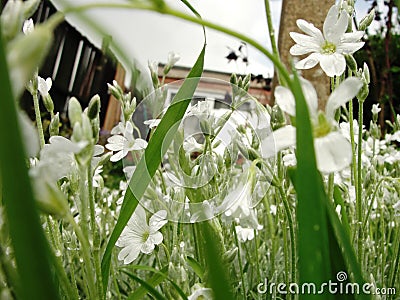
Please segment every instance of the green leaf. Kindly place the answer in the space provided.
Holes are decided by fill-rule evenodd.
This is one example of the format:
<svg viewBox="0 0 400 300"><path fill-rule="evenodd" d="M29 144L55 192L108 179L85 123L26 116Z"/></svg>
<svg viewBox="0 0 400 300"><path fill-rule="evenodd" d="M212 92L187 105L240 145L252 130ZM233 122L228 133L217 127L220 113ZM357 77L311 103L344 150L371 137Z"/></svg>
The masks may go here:
<svg viewBox="0 0 400 300"><path fill-rule="evenodd" d="M172 141L175 134L196 89L203 70L205 49L205 44L195 64L174 98L170 106L154 132L143 155L140 160L132 177L125 195L120 214L115 227L111 235L102 259L102 276L104 292L107 290L112 251L115 244L134 211L161 162L162 159Z"/></svg>
<svg viewBox="0 0 400 300"><path fill-rule="evenodd" d="M192 257L191 256L187 256L187 261L188 265L192 268L195 273L202 281L204 280L203 275L204 277L204 271L202 267L199 262Z"/></svg>
<svg viewBox="0 0 400 300"><path fill-rule="evenodd" d="M163 276L162 278L161 274L156 274L151 278L149 280L145 281L141 279L135 275L126 271L123 272L128 275L131 278L141 284L141 287L138 289L128 297L128 300L138 300L143 299L144 296L148 293L149 293L156 299L166 300L166 298L161 295L154 287L161 283L163 280ZM166 272L168 268L164 267L164 272Z"/></svg>
<svg viewBox="0 0 400 300"><path fill-rule="evenodd" d="M49 247L45 238L38 215L26 166L24 148L17 118L16 104L12 92L3 41L0 36L0 80L1 84L0 95L0 125L2 144L0 148L0 175L2 183L2 201L4 205L11 239L14 250L20 281L20 289L17 294L23 299L59 299L52 277L49 260Z"/></svg>
<svg viewBox="0 0 400 300"><path fill-rule="evenodd" d="M299 259L298 264L300 284L305 283L313 283L317 286L331 279L331 269L329 257L329 242L328 238L326 214L324 201L325 199L323 184L321 176L317 169L311 123L307 105L300 84L299 78L296 73L291 84L292 91L296 99L296 142L297 160L296 185L297 199L298 243L298 253ZM308 295L303 295L302 299L315 299L319 296L310 294ZM326 295L325 299L331 299L333 295Z"/></svg>
<svg viewBox="0 0 400 300"><path fill-rule="evenodd" d="M361 290L362 286L365 282L365 281L362 275L362 271L358 262L356 255L352 246L350 238L340 221L334 208L332 204L327 201L326 203L327 213L329 217L329 221L336 238L338 244L342 250L343 259L345 260L348 270L347 275L352 274L353 276L353 281L359 285ZM356 299L371 299L371 296L360 293ZM332 259L336 259L333 256Z"/></svg>
<svg viewBox="0 0 400 300"><path fill-rule="evenodd" d="M129 266L130 269L136 269L150 271L157 274L163 278L164 279L168 280L178 293L181 297L182 299L186 300L187 298L185 294L179 286L173 281L169 278L167 273L168 269L167 265L160 270L147 266L143 265L132 265L134 266ZM138 297L137 299L142 299L146 292L143 294L144 287L134 292ZM160 283L163 281L161 281L156 284L152 285L155 286ZM143 297L139 297L140 294ZM129 275L126 271L123 272L127 273ZM132 294L130 297L132 296L133 298Z"/></svg>
<svg viewBox="0 0 400 300"><path fill-rule="evenodd" d="M335 185L334 190L334 195L333 195L335 202L336 205L340 205L341 207L341 211L343 228L348 236L350 236L350 226L348 220L347 212L346 211L344 202L340 189L337 185Z"/></svg>
<svg viewBox="0 0 400 300"><path fill-rule="evenodd" d="M215 229L208 223L213 221L207 221L199 224L202 236L203 234L204 239L202 243L201 242L205 256L205 259L209 278L208 279L208 285L212 288L214 295L214 299L235 299L231 289L231 284L228 276L229 272L227 268L222 259L221 252L221 242L216 235Z"/></svg>

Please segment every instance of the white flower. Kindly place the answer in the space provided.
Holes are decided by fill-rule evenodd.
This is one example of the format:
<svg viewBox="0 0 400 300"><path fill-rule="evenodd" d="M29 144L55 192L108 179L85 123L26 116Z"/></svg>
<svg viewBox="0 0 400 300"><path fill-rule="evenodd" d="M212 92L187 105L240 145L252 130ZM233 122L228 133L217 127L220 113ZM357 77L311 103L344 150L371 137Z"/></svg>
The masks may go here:
<svg viewBox="0 0 400 300"><path fill-rule="evenodd" d="M254 229L252 228L244 228L240 226L235 226L235 228L237 235L239 241L244 242L249 241L254 239Z"/></svg>
<svg viewBox="0 0 400 300"><path fill-rule="evenodd" d="M192 290L194 290L190 296L189 295L188 300L210 300L214 299L212 289L203 287L199 284L195 284Z"/></svg>
<svg viewBox="0 0 400 300"><path fill-rule="evenodd" d="M189 136L183 143L183 149L184 149L186 153L199 152L203 152L204 148L204 145L197 142L195 138L193 136Z"/></svg>
<svg viewBox="0 0 400 300"><path fill-rule="evenodd" d="M291 32L290 35L296 43L290 50L291 55L302 55L311 53L308 57L296 63L295 67L299 69L309 69L315 66L319 63L323 71L330 77L342 75L345 70L346 64L344 55L353 53L363 47L364 42L359 42L365 32L360 31L352 32L346 32L350 16L344 10L340 11L338 6L334 5L329 11L323 25L323 33L312 24L300 19L296 21L298 26L305 34Z"/></svg>
<svg viewBox="0 0 400 300"><path fill-rule="evenodd" d="M38 77L38 90L42 97L47 97L52 86L52 79L48 77L46 80L39 76Z"/></svg>
<svg viewBox="0 0 400 300"><path fill-rule="evenodd" d="M380 106L379 108L379 103L377 104L373 104L372 107L371 111L373 115L377 115L381 110Z"/></svg>
<svg viewBox="0 0 400 300"><path fill-rule="evenodd" d="M108 143L105 147L109 150L116 152L110 159L110 161L115 162L120 160L126 156L130 151L146 149L147 143L145 140L139 138L135 139L133 135L133 127L131 122L127 122L124 130L123 135L115 135L107 139Z"/></svg>
<svg viewBox="0 0 400 300"><path fill-rule="evenodd" d="M249 173L248 175L244 174L240 181L236 186L224 199L221 205L216 209L216 213L224 213L223 217L228 221L234 220L238 221L242 225L250 227L259 230L263 228L258 222L256 210L255 211L254 206L252 184L255 175L250 174L252 171L248 171Z"/></svg>
<svg viewBox="0 0 400 300"><path fill-rule="evenodd" d="M165 210L159 211L152 216L147 223L145 210L142 206L138 205L134 213L128 222L116 244L119 247L123 248L118 255L118 259L124 261L124 264L128 264L134 261L138 257L140 253L151 254L155 247L157 245L161 244L163 240L163 236L161 232L159 232L160 228L164 226L168 222L166 219L167 213Z"/></svg>
<svg viewBox="0 0 400 300"><path fill-rule="evenodd" d="M23 32L26 36L27 35L33 32L34 28L34 23L32 19L32 18L29 19L24 21L23 26Z"/></svg>
<svg viewBox="0 0 400 300"><path fill-rule="evenodd" d="M171 66L175 65L178 60L179 62L180 56L180 55L176 53L172 52L169 52L168 55L168 60L167 65Z"/></svg>
<svg viewBox="0 0 400 300"><path fill-rule="evenodd" d="M162 119L149 119L151 120L147 120L143 122L144 124L149 126L150 129L152 129L158 126L161 120Z"/></svg>
<svg viewBox="0 0 400 300"><path fill-rule="evenodd" d="M327 101L325 113L317 111L318 101L316 91L310 82L301 78L302 89L309 109L310 117L313 126L314 144L318 168L321 172L328 173L342 170L351 163L351 144L337 129L337 124L334 119L335 111L354 97L362 86L362 80L351 76L341 83L332 93ZM295 137L296 131L293 126L289 125L274 131L273 135L275 142L276 152L295 144ZM281 109L290 115L295 117L295 99L290 90L281 86L277 86L275 93L275 98L277 103Z"/></svg>

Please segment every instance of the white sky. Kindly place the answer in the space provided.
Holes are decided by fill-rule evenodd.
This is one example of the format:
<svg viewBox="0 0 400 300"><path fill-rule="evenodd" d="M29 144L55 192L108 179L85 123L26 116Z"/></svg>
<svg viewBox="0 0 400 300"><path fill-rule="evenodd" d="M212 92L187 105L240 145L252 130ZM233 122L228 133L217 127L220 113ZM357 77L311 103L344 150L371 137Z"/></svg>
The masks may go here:
<svg viewBox="0 0 400 300"><path fill-rule="evenodd" d="M130 62L135 61L142 69L147 70L147 61L155 61L165 63L169 52L173 51L179 54L181 58L177 65L189 66L193 65L202 47L203 40L201 27L172 17L146 11L124 10L110 9L93 9L87 15L103 27L121 47ZM270 48L264 5L264 0L190 0L191 4L196 8L203 18L246 34L262 44ZM248 47L249 64L247 69L243 63L228 62L225 57L229 52L228 46L236 50L240 44L240 41L215 31L207 30L207 45L205 63L205 69L229 72L261 74L265 76L273 76L273 70L272 63L256 50ZM101 37L76 18L67 16L68 21L97 46L101 46ZM280 17L281 0L270 0L274 26L277 36ZM73 5L80 5L95 2L106 2L108 1L80 0L51 0L58 7L63 1ZM369 6L363 0L356 1L357 17L364 16ZM167 0L166 2L189 13L187 9L179 0Z"/></svg>

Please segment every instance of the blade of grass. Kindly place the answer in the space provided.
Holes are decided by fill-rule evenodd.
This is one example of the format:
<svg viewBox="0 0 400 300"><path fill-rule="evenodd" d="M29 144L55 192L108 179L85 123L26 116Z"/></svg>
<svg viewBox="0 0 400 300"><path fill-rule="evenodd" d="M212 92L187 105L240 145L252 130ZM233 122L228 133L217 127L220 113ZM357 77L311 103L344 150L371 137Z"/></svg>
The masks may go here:
<svg viewBox="0 0 400 300"><path fill-rule="evenodd" d="M359 264L354 250L351 243L350 237L344 227L341 223L334 208L332 204L327 201L326 204L327 210L327 214L329 217L329 221L334 233L338 244L342 250L342 254L347 266L348 274L352 274L353 278L353 282L358 283L361 288L365 281L362 275L362 271ZM371 296L360 293L356 299L371 299Z"/></svg>
<svg viewBox="0 0 400 300"><path fill-rule="evenodd" d="M223 262L221 255L221 249L217 246L221 243L215 235L214 230L208 222L204 222L200 224L201 232L205 239L201 243L204 251L207 268L208 272L208 285L213 289L215 299L235 299L234 295L233 295L230 282L228 276L229 272Z"/></svg>
<svg viewBox="0 0 400 300"><path fill-rule="evenodd" d="M296 132L297 166L296 178L297 208L298 233L299 277L300 284L305 283L314 283L317 287L331 279L331 268L329 258L329 243L327 229L327 224L323 193L323 184L321 176L317 169L312 131L308 109L301 87L299 78L295 72L293 81L290 83L296 99ZM307 294L309 295L303 295L302 299L317 299L318 295ZM326 299L332 299L332 295L326 295Z"/></svg>
<svg viewBox="0 0 400 300"><path fill-rule="evenodd" d="M117 240L134 211L161 162L161 160L171 142L179 124L184 115L194 93L203 70L205 49L205 44L195 64L176 95L150 140L144 154L138 164L129 184L129 187L126 192L117 223L111 235L102 259L102 276L104 292L107 290L111 258L112 251Z"/></svg>
<svg viewBox="0 0 400 300"><path fill-rule="evenodd" d="M141 288L140 288L129 296L127 300L138 300L143 299L144 296L148 293L152 295L155 299L165 300L168 299L161 295L161 293L157 291L154 287L161 283L163 281L163 277L159 274L154 275L152 278L147 281L145 281L133 274L125 271L123 272L126 274L132 279L136 281L141 284Z"/></svg>
<svg viewBox="0 0 400 300"><path fill-rule="evenodd" d="M182 299L186 300L187 298L185 294L182 290L175 282L168 278L168 266L163 267L160 271L154 268L146 266L140 265L136 265L138 266L130 266L130 268L135 269L151 271L152 272L156 274L149 280L145 281L150 284L154 287L161 283L164 280L168 280L178 293L181 297ZM147 292L147 290L145 287L141 287L138 289L127 298L129 299L143 299ZM129 276L132 274L126 271L122 271L125 273Z"/></svg>
<svg viewBox="0 0 400 300"><path fill-rule="evenodd" d="M50 250L41 227L27 171L21 135L17 118L16 103L12 93L3 41L0 36L0 81L2 85L0 92L0 129L3 144L0 148L0 171L2 183L2 200L5 206L5 210L19 275L21 289L18 293L22 299L59 299L53 280L50 268L49 255Z"/></svg>

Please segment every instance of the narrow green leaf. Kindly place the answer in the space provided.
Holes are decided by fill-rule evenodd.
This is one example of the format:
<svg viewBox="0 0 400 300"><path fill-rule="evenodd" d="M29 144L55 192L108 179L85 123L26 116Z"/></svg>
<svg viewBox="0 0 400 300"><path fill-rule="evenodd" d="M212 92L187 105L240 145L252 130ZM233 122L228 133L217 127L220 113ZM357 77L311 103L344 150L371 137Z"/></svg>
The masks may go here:
<svg viewBox="0 0 400 300"><path fill-rule="evenodd" d="M340 189L337 185L335 185L334 190L334 200L336 205L340 205L341 207L341 211L343 228L348 236L350 236L350 225L349 225L347 213L345 207L344 201L341 194Z"/></svg>
<svg viewBox="0 0 400 300"><path fill-rule="evenodd" d="M143 265L132 265L134 266L129 266L130 269L134 269L150 271L159 275L164 279L168 280L178 293L181 297L182 299L186 300L187 298L186 294L185 294L179 286L173 281L169 278L168 277L167 270L168 270L167 266L163 268L160 270L155 269L155 268Z"/></svg>
<svg viewBox="0 0 400 300"><path fill-rule="evenodd" d="M299 278L300 284L305 283L313 283L317 286L331 279L331 268L329 258L329 243L327 229L327 224L324 200L324 192L322 179L317 169L312 131L308 109L297 74L295 73L294 79L291 83L292 91L296 98L296 128L297 170L296 174L297 210L298 232ZM308 295L303 295L302 299L315 299L319 296L310 294ZM331 299L333 295L326 295L325 299Z"/></svg>
<svg viewBox="0 0 400 300"><path fill-rule="evenodd" d="M117 240L130 218L134 211L161 162L161 160L166 152L168 147L171 143L179 125L183 117L195 91L203 70L205 49L205 44L195 64L181 87L178 91L171 104L151 138L146 149L133 174L124 198L120 214L115 227L108 242L105 252L102 259L102 276L104 292L107 290L111 258L112 251Z"/></svg>
<svg viewBox="0 0 400 300"><path fill-rule="evenodd" d="M41 227L27 171L21 135L17 118L16 103L13 96L7 65L3 41L0 36L0 80L1 84L0 95L0 127L2 143L0 150L0 175L2 182L2 200L5 206L5 210L19 275L21 289L18 293L22 299L59 299L50 270L49 255L50 250Z"/></svg>
<svg viewBox="0 0 400 300"><path fill-rule="evenodd" d="M357 283L360 287L360 290L365 281L362 275L362 272L355 253L353 248L351 242L350 238L340 221L335 210L332 205L332 204L327 201L326 203L327 213L329 217L329 221L336 238L338 244L342 250L342 254L347 266L348 271L347 273L348 275L352 274L353 278L353 282ZM371 299L371 296L360 293L357 298L363 300Z"/></svg>
<svg viewBox="0 0 400 300"><path fill-rule="evenodd" d="M188 265L192 268L196 275L203 281L204 271L202 267L197 260L196 260L192 257L191 256L187 256L187 261Z"/></svg>
<svg viewBox="0 0 400 300"><path fill-rule="evenodd" d="M219 247L221 243L216 236L214 230L211 226L209 222L204 222L198 225L200 225L201 232L204 238L202 245L204 251L208 274L208 285L212 288L214 295L214 299L235 299L231 288L231 284L228 277L229 272L226 266L223 262L221 254L221 247Z"/></svg>
<svg viewBox="0 0 400 300"><path fill-rule="evenodd" d="M148 293L150 293L155 299L166 300L166 298L159 293L155 288L155 287L163 281L163 277L159 274L155 274L152 278L146 281L145 281L141 279L135 275L129 272L124 271L124 273L128 275L131 278L141 284L141 287L138 289L128 297L128 300L138 300L143 299L144 296Z"/></svg>

